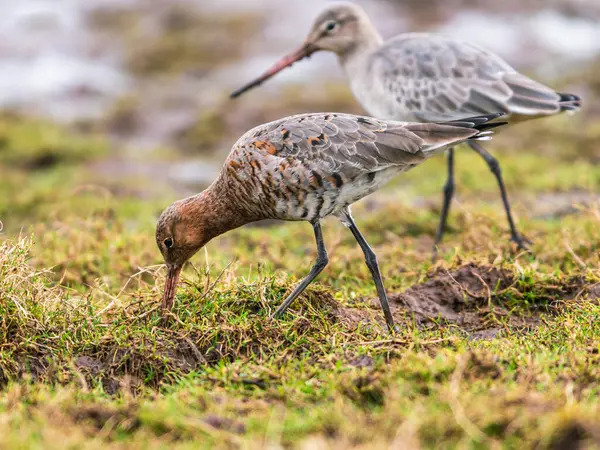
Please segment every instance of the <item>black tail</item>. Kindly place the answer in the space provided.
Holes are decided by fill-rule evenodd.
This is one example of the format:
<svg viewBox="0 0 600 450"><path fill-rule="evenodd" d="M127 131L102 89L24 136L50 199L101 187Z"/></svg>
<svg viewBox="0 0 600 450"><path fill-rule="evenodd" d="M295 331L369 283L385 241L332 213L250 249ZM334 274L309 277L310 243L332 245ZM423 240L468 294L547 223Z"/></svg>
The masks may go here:
<svg viewBox="0 0 600 450"><path fill-rule="evenodd" d="M503 121L491 122L505 115L504 113L496 113L494 114L485 115L466 118L461 120L445 122L444 124L461 127L475 129L480 132L468 139L471 140L487 140L491 139L491 134L494 134L488 130L505 125L509 122Z"/></svg>
<svg viewBox="0 0 600 450"><path fill-rule="evenodd" d="M561 111L575 111L579 110L582 106L582 99L578 96L573 94L563 93L558 92L557 94L560 96L559 106L560 104Z"/></svg>
<svg viewBox="0 0 600 450"><path fill-rule="evenodd" d="M444 122L441 124L445 124L467 128L473 128L483 132L500 126L506 125L508 122L504 121L490 122L503 116L504 116L504 113L497 113L493 114L471 117L454 121Z"/></svg>

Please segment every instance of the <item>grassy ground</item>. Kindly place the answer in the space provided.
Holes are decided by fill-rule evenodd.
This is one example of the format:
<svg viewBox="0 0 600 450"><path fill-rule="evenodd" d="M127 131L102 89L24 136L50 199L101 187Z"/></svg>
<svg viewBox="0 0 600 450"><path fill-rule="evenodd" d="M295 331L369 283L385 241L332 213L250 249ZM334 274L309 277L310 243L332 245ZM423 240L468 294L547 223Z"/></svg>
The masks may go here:
<svg viewBox="0 0 600 450"><path fill-rule="evenodd" d="M180 195L166 177L147 178L119 177L98 169L114 163L115 150L104 139L72 133L45 122L5 114L0 119L0 216L4 229L0 243L0 448L9 448L391 448L595 448L600 446L600 223L598 149L600 122L588 116L561 117L524 125L506 131L487 147L500 158L521 230L534 242L533 255L515 252L509 243L496 185L482 161L466 148L457 154L459 192L439 261L429 261L444 178L444 158L430 161L356 206L354 216L378 255L395 316L403 331L392 337L386 333L367 268L351 234L332 219L323 227L332 263L280 322L267 318L309 268L315 253L311 227L302 223L242 228L213 241L191 261L177 294L174 314L165 322L157 311L164 273L154 239L154 221L163 208Z"/></svg>

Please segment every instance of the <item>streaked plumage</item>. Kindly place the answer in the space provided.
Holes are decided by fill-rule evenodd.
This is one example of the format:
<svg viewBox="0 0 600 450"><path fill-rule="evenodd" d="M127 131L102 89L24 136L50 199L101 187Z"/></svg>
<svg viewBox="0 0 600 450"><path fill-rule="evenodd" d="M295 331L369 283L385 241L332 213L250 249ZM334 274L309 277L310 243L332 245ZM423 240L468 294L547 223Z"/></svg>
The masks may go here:
<svg viewBox="0 0 600 450"><path fill-rule="evenodd" d="M473 122L435 123L424 124L388 121L343 114L307 114L290 117L257 127L244 135L234 146L225 163L222 180L229 190L237 195L238 207L243 207L248 214L260 219L265 218L313 221L336 213L379 188L397 174L406 171L450 146L476 136L478 132Z"/></svg>
<svg viewBox="0 0 600 450"><path fill-rule="evenodd" d="M394 326L375 256L355 225L349 209L351 204L375 191L397 174L406 171L450 146L470 140L485 140L490 138L490 129L503 124L488 121L498 118L499 114L443 123L416 123L400 122L336 113L320 113L292 116L254 128L242 136L233 147L217 179L202 193L174 203L161 214L156 231L157 244L167 263L168 273L163 302L165 309L171 309L177 281L182 265L212 238L245 224L263 219L306 220L313 224L318 250L318 259L310 273L278 309L279 316L327 264L327 256L320 229L320 219L334 214L350 229L365 253L366 262L372 273L388 326Z"/></svg>

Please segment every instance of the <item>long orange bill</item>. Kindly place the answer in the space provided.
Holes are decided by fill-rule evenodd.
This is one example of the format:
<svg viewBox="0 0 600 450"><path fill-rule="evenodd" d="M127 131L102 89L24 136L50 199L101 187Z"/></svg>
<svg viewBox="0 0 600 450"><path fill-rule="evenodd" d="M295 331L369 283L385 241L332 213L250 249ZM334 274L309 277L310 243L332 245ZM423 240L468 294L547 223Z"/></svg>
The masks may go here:
<svg viewBox="0 0 600 450"><path fill-rule="evenodd" d="M181 270L181 267L171 266L167 266L167 277L166 277L164 293L162 303L163 310L169 311L173 308L175 292Z"/></svg>
<svg viewBox="0 0 600 450"><path fill-rule="evenodd" d="M286 68L291 66L296 62L308 57L314 53L317 49L312 45L307 43L303 45L300 49L284 57L259 77L232 93L230 98L236 98L251 89L260 85L264 82L272 77L279 72Z"/></svg>

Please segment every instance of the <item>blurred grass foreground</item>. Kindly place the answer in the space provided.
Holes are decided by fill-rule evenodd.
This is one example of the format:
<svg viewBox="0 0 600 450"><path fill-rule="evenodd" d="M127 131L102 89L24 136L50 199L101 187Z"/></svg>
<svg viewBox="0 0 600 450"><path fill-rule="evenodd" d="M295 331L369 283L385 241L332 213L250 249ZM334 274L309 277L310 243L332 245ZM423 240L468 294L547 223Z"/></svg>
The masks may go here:
<svg viewBox="0 0 600 450"><path fill-rule="evenodd" d="M328 74L316 76L308 66L233 104L227 98L229 89L299 42L322 1L313 0L290 6L292 21L268 1L228 2L210 7L200 2L60 2L50 6L30 1L7 4L0 25L0 58L6 65L0 126L0 448L244 448L359 449L382 448L600 448L600 85L598 52L590 45L565 49L537 32L547 27L573 45L596 32L587 25L600 17L594 2L581 1L481 3L380 1L366 5L389 33L427 29L447 31L471 17L485 18L489 34L474 34L470 40L487 46L495 31L517 36L523 26L535 31L523 49L502 56L557 89L579 94L586 100L583 113L522 124L499 133L487 147L499 159L521 230L534 242L531 255L511 249L495 181L477 154L458 151L457 196L438 263L430 260L445 174L444 158L433 159L358 204L353 213L378 256L395 317L403 330L393 338L386 332L363 254L349 233L334 220L323 223L331 264L279 322L268 317L310 267L314 254L311 228L304 223L261 224L236 230L210 243L186 269L170 322L165 325L158 308L165 271L153 237L158 213L173 200L199 190L211 181L232 144L247 128L288 114L324 110L360 112L332 60L318 55L308 65Z"/></svg>

